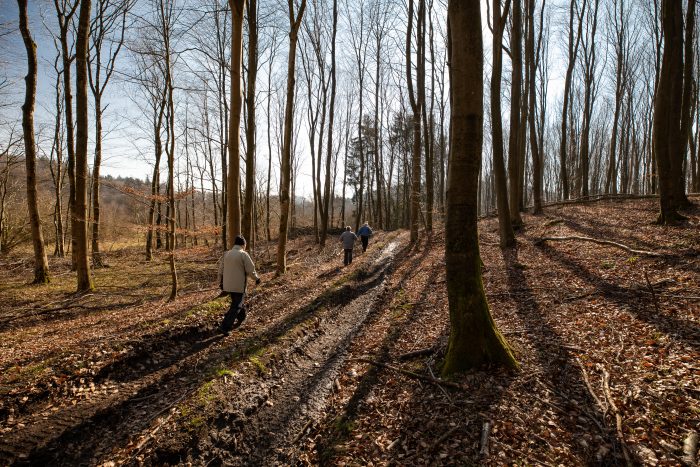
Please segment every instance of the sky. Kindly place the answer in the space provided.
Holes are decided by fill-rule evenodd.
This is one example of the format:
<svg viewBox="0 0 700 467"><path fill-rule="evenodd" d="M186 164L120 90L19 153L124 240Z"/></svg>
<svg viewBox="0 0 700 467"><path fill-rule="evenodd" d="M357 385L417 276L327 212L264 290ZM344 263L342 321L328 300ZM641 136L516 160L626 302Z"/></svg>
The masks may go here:
<svg viewBox="0 0 700 467"><path fill-rule="evenodd" d="M105 175L134 177L144 179L153 171L149 162L151 142L147 139L147 129L143 128L145 121L132 97L133 93L118 77L111 82L105 94L106 111L104 117L105 126L103 163L101 171ZM39 62L39 72L36 118L36 129L40 154L50 150L50 140L52 133L55 94L53 89L55 77L53 68L56 52L49 28L56 29L55 9L51 0L30 1L29 14L31 30L36 42ZM24 97L23 75L26 71L26 56L21 37L17 29L17 5L15 0L0 0L0 78L5 77L11 82L9 95L1 97L15 104L3 109L2 120L21 122L21 102ZM311 193L310 162L308 155L304 160L298 183L303 195ZM555 65L551 72L550 99L555 99L561 85L561 74ZM486 9L482 5L482 16L486 62L489 67L491 37L485 22ZM128 68L129 55L123 50L116 69ZM277 60L286 67L286 35ZM265 153L261 157L268 156L262 127L257 134L259 149L264 146ZM300 153L307 153L308 136L299 135ZM550 46L553 55L558 54L558 39L553 37ZM93 128L90 132L90 148L94 147ZM297 99L304 99L303 90L297 89ZM504 56L504 77L508 66L508 58ZM507 102L504 102L504 113L507 109ZM90 101L92 113L92 95ZM263 121L258 124L261 128Z"/></svg>

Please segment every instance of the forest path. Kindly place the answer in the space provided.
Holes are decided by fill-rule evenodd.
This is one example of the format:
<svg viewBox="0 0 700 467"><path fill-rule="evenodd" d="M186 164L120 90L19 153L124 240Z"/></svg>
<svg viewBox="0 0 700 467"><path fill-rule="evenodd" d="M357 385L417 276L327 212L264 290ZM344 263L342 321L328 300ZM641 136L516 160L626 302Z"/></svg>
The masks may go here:
<svg viewBox="0 0 700 467"><path fill-rule="evenodd" d="M23 411L11 411L0 435L0 459L3 463L68 465L81 463L97 465L110 460L128 464L140 458L158 441L157 432L170 422L188 433L196 430L211 398L208 394L222 378L233 399L217 398L217 404L227 400L225 409L218 413L211 435L213 441L226 439L226 430L241 426L240 435L233 438L246 441L234 451L247 457L252 450L259 454L261 463L303 427L306 413L322 402L324 393L332 385L334 372L347 341L364 320L383 289L384 278L390 269L400 240L391 240L387 245L381 241L348 268L338 268L336 253L309 266L305 276L289 279L273 279L261 289L251 293L252 312L244 326L230 337L223 338L212 329L229 300L219 299L206 303L193 312L206 315L205 327L199 322L154 335L143 336L121 355L80 378L76 377L57 391L35 397ZM225 423L245 412L249 424ZM273 430L277 437L266 441L265 430ZM211 456L230 449L207 449ZM96 348L91 359L97 360L103 350ZM173 449L158 447L163 455Z"/></svg>

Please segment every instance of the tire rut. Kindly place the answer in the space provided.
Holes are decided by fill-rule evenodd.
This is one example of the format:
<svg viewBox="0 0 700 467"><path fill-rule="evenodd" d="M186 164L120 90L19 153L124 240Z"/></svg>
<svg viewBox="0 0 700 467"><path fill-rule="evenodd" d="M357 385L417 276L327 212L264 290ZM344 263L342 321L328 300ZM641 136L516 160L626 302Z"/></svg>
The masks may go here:
<svg viewBox="0 0 700 467"><path fill-rule="evenodd" d="M227 402L228 409L220 413L205 436L201 437L195 450L186 455L188 461L229 465L263 465L290 464L293 460L293 448L313 422L320 418L346 356L347 349L368 318L387 295L387 276L392 272L398 241L392 241L371 264L363 282L368 285L367 290L355 295L352 301L332 308L317 322L314 330L285 348L279 349L274 364L266 376L239 384L232 397ZM180 448L180 457L174 452L162 452L152 461L156 464L167 460L185 461Z"/></svg>

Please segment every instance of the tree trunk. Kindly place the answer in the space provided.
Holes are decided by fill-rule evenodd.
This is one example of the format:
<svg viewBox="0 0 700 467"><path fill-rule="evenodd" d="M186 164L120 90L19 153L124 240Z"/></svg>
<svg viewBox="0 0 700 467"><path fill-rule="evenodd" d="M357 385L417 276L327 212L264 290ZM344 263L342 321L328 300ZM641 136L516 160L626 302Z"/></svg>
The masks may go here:
<svg viewBox="0 0 700 467"><path fill-rule="evenodd" d="M92 254L93 266L97 268L104 266L101 256L99 244L100 230L100 169L102 158L102 119L101 96L95 94L95 149L92 179L92 206L93 210L92 229Z"/></svg>
<svg viewBox="0 0 700 467"><path fill-rule="evenodd" d="M175 222L176 224L174 185L175 128L174 117L174 87L172 73L172 53L170 41L172 32L172 4L164 5L164 0L160 0L160 6L162 35L164 44L165 74L165 84L167 91L167 136L166 153L168 161L168 184L167 188L168 198L168 208L167 223L168 227L167 244L169 262L171 277L171 289L169 301L176 300L178 288L178 279L174 253L175 245Z"/></svg>
<svg viewBox="0 0 700 467"><path fill-rule="evenodd" d="M36 97L37 77L37 62L36 45L30 33L27 12L27 0L18 0L20 29L27 55L28 72L25 78L26 87L24 104L22 108L22 122L25 153L25 159L27 186L27 199L29 218L31 227L34 256L34 284L45 284L50 282L48 262L44 244L37 198L36 167L36 152L34 128L34 113Z"/></svg>
<svg viewBox="0 0 700 467"><path fill-rule="evenodd" d="M154 103L154 105L158 105L159 109L154 121L154 135L155 161L151 186L151 196L148 219L149 229L147 233L146 246L146 260L151 261L153 256L152 253L153 243L154 219L159 191L160 179L160 162L162 154L161 127L165 109L165 96L163 95L160 103Z"/></svg>
<svg viewBox="0 0 700 467"><path fill-rule="evenodd" d="M87 181L89 176L88 165L88 98L87 93L88 39L90 27L90 20L91 0L81 0L76 45L76 136L75 165L75 203L73 207L72 226L72 235L76 262L77 282L77 292L85 292L94 289L90 269L88 243L87 196Z"/></svg>
<svg viewBox="0 0 700 467"><path fill-rule="evenodd" d="M691 115L691 108L694 95L695 94L693 88L695 84L693 76L694 60L694 44L696 0L688 0L687 7L685 30L683 86L683 92L681 112L680 145L680 152L678 162L681 167L675 168L677 179L674 185L678 201L681 208L687 207L691 204L686 195L685 187L686 183L683 164L686 159L688 150L688 142L692 138Z"/></svg>
<svg viewBox="0 0 700 467"><path fill-rule="evenodd" d="M230 111L228 135L228 168L226 188L227 192L227 244L232 245L236 236L241 234L240 178L240 129L242 106L242 80L241 69L242 61L243 17L245 6L245 0L229 0L229 6L231 10L232 18L231 49L231 70Z"/></svg>
<svg viewBox="0 0 700 467"><path fill-rule="evenodd" d="M286 248L290 210L290 195L291 173L293 117L294 111L295 75L296 52L298 37L298 32L306 5L306 0L302 0L297 15L294 14L294 0L288 0L290 28L290 40L288 64L286 102L284 120L284 136L281 168L280 197L280 220L277 259L277 274L284 274L286 270Z"/></svg>
<svg viewBox="0 0 700 467"><path fill-rule="evenodd" d="M492 0L493 8L493 31L491 90L490 94L491 108L491 120L493 155L493 168L496 184L499 226L500 241L501 247L513 247L516 242L511 221L503 148L503 137L501 107L502 48L502 38L507 16L507 6L502 19L501 16L501 0Z"/></svg>
<svg viewBox="0 0 700 467"><path fill-rule="evenodd" d="M535 117L537 112L536 76L537 62L535 54L535 23L534 19L535 13L535 0L526 0L528 21L528 33L526 41L526 58L530 70L529 91L529 107L528 111L530 143L533 168L533 194L534 214L541 214L543 210L542 205L542 199L543 167L542 157L538 143L537 128L535 121Z"/></svg>
<svg viewBox="0 0 700 467"><path fill-rule="evenodd" d="M567 142L568 130L567 126L569 110L569 104L573 74L576 63L576 59L582 33L583 13L586 7L586 0L584 0L578 20L578 27L575 39L573 26L575 12L576 0L571 0L569 10L569 30L568 53L568 61L563 94L563 104L562 108L560 144L559 148L560 168L560 179L562 186L562 199L567 200L570 194L567 164L568 143Z"/></svg>
<svg viewBox="0 0 700 467"><path fill-rule="evenodd" d="M59 0L54 0L55 7L57 14L60 32L61 51L63 66L64 92L64 97L65 103L64 107L65 115L66 137L68 160L69 195L68 202L68 209L70 213L71 235L71 267L73 271L77 268L76 259L76 251L75 238L72 232L75 221L76 176L75 171L76 158L75 133L73 111L73 101L71 77L71 65L75 56L69 53L68 35L68 31L72 26L71 20L77 9L80 4L79 0L75 0L71 9L67 13L59 4Z"/></svg>
<svg viewBox="0 0 700 467"><path fill-rule="evenodd" d="M321 247L325 247L329 222L329 213L331 201L331 165L333 148L334 126L334 119L337 79L336 76L336 46L338 11L338 4L337 0L333 0L333 20L331 46L331 88L329 114L328 136L325 172L325 183L323 197L323 206L321 223L320 242Z"/></svg>
<svg viewBox="0 0 700 467"><path fill-rule="evenodd" d="M413 87L412 67L411 54L412 54L411 47L414 5L413 0L409 0L408 19L408 23L406 39L406 67L408 90L409 97L413 115L412 116L413 141L410 206L410 239L412 243L418 240L419 219L420 211L421 155L421 119L422 111L420 98L416 99ZM421 85L420 60L421 62L420 49L420 42L417 47L418 51L418 57L417 86L420 90ZM419 0L419 8L418 33L417 35L420 39L421 8L424 8L424 0Z"/></svg>
<svg viewBox="0 0 700 467"><path fill-rule="evenodd" d="M678 181L677 173L673 170L681 164L676 160L680 158L681 130L680 126L683 85L683 23L681 2L673 0L662 0L662 8L664 47L663 56L655 100L653 126L654 134L653 139L658 173L661 211L658 220L659 224L673 224L683 217L676 212L681 203L675 185Z"/></svg>
<svg viewBox="0 0 700 467"><path fill-rule="evenodd" d="M512 70L511 81L510 131L509 140L508 174L509 178L509 205L512 227L517 229L523 226L519 208L520 168L520 144L521 124L522 66L522 25L521 17L522 11L521 0L513 0L512 6L513 10L512 18L511 39Z"/></svg>
<svg viewBox="0 0 700 467"><path fill-rule="evenodd" d="M445 228L447 284L451 326L448 348L442 373L446 375L487 364L495 364L513 368L518 366L505 340L498 330L490 314L482 282L477 225L477 200L478 178L481 162L483 139L483 52L480 3L450 0L448 8L451 88L452 130L450 157L451 161L448 177L447 213Z"/></svg>
<svg viewBox="0 0 700 467"><path fill-rule="evenodd" d="M246 152L246 180L242 232L248 243L249 249L254 249L255 241L253 235L253 219L255 184L256 146L256 106L255 97L258 66L258 35L257 12L257 0L248 0L247 8L248 14L247 18L249 35L248 52L247 104Z"/></svg>

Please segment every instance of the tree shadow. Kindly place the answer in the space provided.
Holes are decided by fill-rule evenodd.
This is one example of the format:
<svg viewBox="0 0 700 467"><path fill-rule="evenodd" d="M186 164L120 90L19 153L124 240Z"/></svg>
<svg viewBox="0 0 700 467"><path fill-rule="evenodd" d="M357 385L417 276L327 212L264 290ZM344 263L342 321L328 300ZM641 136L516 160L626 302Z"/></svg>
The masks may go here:
<svg viewBox="0 0 700 467"><path fill-rule="evenodd" d="M551 382L553 398L556 406L564 408L568 414L559 418L563 427L572 437L573 441L570 445L583 461L590 464L618 465L622 456L622 447L611 429L606 426L604 417L587 388L580 367L575 364L561 336L548 322L540 307L524 273L522 265L518 262L518 248L502 250L507 276L508 287L515 297L515 310L530 341L534 344L535 358L545 372L547 379ZM586 414L598 427L607 427L601 433L603 440L613 446L613 451L603 459L597 459L593 447L586 449L576 441L589 431L579 424L583 421L577 416ZM583 409L575 404L581 400L584 404Z"/></svg>
<svg viewBox="0 0 700 467"><path fill-rule="evenodd" d="M623 287L606 280L587 269L584 265L562 253L545 245L541 245L540 249L547 258L562 265L572 273L595 288L600 295L613 302L620 307L627 310L637 318L652 325L658 330L696 350L700 350L700 326L689 321L676 318L665 313L656 313L652 302L647 295L643 296L636 289Z"/></svg>
<svg viewBox="0 0 700 467"><path fill-rule="evenodd" d="M336 418L332 421L333 425L331 436L323 436L316 447L319 453L321 464L331 463L338 447L351 438L353 434L351 428L353 424L362 414L363 405L373 390L381 384L382 379L387 373L386 369L372 365L359 379L358 383L350 398L340 410ZM420 294L420 298L408 315L391 326L371 358L379 363L390 364L394 363L396 348L402 337L411 332L412 326L417 323L425 309L424 304L429 302L430 285L435 283L442 265L438 263L432 267L431 279ZM401 256L404 261L410 261L410 265L403 274L397 288L411 278L424 260L432 245L432 238L428 236L422 244L408 247L407 252L411 250L414 254ZM420 418L418 414L412 413L404 418L399 431L409 433L425 429L434 422L432 418L428 420ZM499 380L499 386L490 388L488 393L484 393L483 405L487 407L498 401L512 381L512 376L508 375ZM419 399L419 389L414 389L413 402L407 402L408 406L426 403ZM421 449L430 449L417 444L411 447L417 455ZM376 316L368 320L367 326L371 327L380 316ZM416 254L421 246L424 254ZM400 463L409 461L405 459L396 461ZM424 393L429 393L431 389L425 388ZM475 407L469 405L469 410Z"/></svg>
<svg viewBox="0 0 700 467"><path fill-rule="evenodd" d="M323 293L314 300L268 328L239 339L223 341L208 331L182 330L192 338L191 346L163 361L155 362L138 373L136 379L130 372L140 356L149 355L150 344L142 340L132 356L114 364L100 377L122 382L118 393L130 395L116 403L111 402L114 397L103 397L60 410L6 438L0 445L0 459L6 458L12 463L20 460L2 452L27 454L26 463L40 465L72 464L90 462L95 454L126 442L135 434L147 429L154 419L162 415L206 382L211 380L217 369L230 366L247 359L252 353L264 346L277 343L294 327L315 316L323 306L343 307L383 281L390 265L378 262L366 267L365 281L359 284L352 282ZM164 346L174 345L182 335L165 332L152 337ZM186 359L191 360L198 353L211 347L215 343L222 344L198 358L195 366L183 364Z"/></svg>

